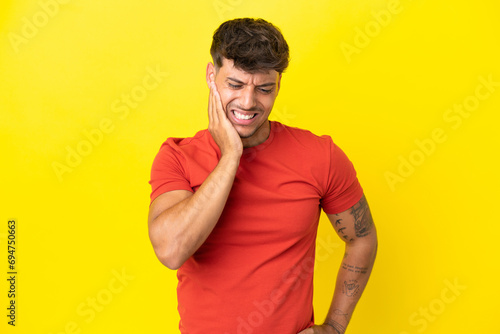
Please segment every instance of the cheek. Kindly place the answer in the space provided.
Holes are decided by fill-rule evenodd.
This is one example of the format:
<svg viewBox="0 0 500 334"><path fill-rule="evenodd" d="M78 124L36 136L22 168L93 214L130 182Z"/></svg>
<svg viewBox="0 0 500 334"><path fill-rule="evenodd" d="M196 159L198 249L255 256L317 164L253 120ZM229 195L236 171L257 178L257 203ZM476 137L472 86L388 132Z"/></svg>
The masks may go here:
<svg viewBox="0 0 500 334"><path fill-rule="evenodd" d="M232 91L226 92L228 91L223 91L219 93L220 95L222 104L224 109L226 109L226 108L231 101L235 99L234 93L230 92Z"/></svg>
<svg viewBox="0 0 500 334"><path fill-rule="evenodd" d="M270 111L274 105L275 99L274 97L269 97L267 98L262 100L262 106L266 109L264 110Z"/></svg>

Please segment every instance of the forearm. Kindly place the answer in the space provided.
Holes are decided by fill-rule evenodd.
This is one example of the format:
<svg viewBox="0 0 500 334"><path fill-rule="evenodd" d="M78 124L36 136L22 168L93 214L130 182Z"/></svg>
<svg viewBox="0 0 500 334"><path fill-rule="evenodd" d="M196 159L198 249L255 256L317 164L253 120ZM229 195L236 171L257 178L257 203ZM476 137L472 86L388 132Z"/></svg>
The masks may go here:
<svg viewBox="0 0 500 334"><path fill-rule="evenodd" d="M239 156L222 156L218 164L196 192L192 195L164 211L154 219L150 227L150 233L155 250L169 268L176 269L182 265L204 242L215 226L223 210L234 181L239 162Z"/></svg>
<svg viewBox="0 0 500 334"><path fill-rule="evenodd" d="M335 290L331 306L327 316L325 322L335 329L336 333L343 334L352 316L354 310L366 286L372 270L377 250L377 240L375 227L369 235L350 244L346 244L346 249L342 263L338 272Z"/></svg>

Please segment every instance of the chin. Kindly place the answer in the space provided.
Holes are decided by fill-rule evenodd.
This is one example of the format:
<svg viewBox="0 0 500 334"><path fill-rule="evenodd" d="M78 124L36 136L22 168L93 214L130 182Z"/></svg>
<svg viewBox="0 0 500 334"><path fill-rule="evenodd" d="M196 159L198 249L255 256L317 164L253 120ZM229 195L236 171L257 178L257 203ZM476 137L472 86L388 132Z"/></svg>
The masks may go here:
<svg viewBox="0 0 500 334"><path fill-rule="evenodd" d="M255 128L251 129L246 129L243 131L237 129L238 135L239 133L240 138L244 139L252 137L255 133L257 129Z"/></svg>

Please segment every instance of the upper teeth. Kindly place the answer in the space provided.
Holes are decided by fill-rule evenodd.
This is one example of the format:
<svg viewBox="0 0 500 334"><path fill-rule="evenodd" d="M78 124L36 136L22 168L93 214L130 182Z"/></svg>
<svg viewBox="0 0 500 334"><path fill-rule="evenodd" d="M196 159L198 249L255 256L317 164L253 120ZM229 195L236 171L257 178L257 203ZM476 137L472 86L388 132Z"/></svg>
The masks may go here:
<svg viewBox="0 0 500 334"><path fill-rule="evenodd" d="M235 116L237 117L235 118L246 120L253 118L255 115L256 114L252 114L248 115L242 114L236 111L233 111Z"/></svg>

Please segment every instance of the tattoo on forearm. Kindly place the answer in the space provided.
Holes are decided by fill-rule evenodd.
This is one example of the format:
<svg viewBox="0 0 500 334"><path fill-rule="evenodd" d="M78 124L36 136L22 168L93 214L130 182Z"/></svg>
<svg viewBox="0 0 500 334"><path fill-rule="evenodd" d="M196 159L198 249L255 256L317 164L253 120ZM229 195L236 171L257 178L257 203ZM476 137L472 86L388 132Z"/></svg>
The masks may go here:
<svg viewBox="0 0 500 334"><path fill-rule="evenodd" d="M351 265L344 262L342 264L342 268L350 272L356 273L365 274L368 272L369 267L360 267Z"/></svg>
<svg viewBox="0 0 500 334"><path fill-rule="evenodd" d="M332 327L338 334L344 334L345 332L345 327L344 327L337 322L333 320L329 320L324 323L325 324Z"/></svg>
<svg viewBox="0 0 500 334"><path fill-rule="evenodd" d="M369 208L367 201L364 195L359 202L351 208L351 213L354 218L355 222L355 231L356 237L362 237L367 236L370 232L373 225L373 220Z"/></svg>
<svg viewBox="0 0 500 334"><path fill-rule="evenodd" d="M340 316L344 316L344 317L346 320L347 321L349 320L348 315L348 313L344 313L343 311L339 309L335 309L334 312L334 314Z"/></svg>
<svg viewBox="0 0 500 334"><path fill-rule="evenodd" d="M343 289L343 293L347 296L350 297L354 297L359 293L360 289L360 285L359 285L357 280L347 280L349 281L344 281Z"/></svg>

